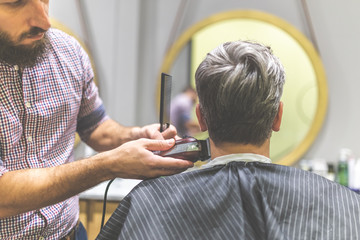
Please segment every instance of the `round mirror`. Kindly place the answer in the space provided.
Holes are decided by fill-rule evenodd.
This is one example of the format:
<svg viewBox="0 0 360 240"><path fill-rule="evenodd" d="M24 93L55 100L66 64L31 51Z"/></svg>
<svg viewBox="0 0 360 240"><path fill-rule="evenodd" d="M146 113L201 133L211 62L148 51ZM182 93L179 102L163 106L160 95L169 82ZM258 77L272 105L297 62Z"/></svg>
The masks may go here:
<svg viewBox="0 0 360 240"><path fill-rule="evenodd" d="M281 19L268 13L250 10L240 10L216 14L194 25L182 34L169 50L165 57L161 71L173 75L173 96L180 92L185 86L190 84L194 86L194 73L206 54L220 44L227 41L244 40L255 41L270 46L275 54L283 64L286 72L286 80L282 100L284 104L284 110L281 131L273 133L270 149L270 157L274 163L285 165L292 165L306 152L313 142L320 130L326 114L327 102L327 87L325 73L320 57L309 40L293 26Z"/></svg>

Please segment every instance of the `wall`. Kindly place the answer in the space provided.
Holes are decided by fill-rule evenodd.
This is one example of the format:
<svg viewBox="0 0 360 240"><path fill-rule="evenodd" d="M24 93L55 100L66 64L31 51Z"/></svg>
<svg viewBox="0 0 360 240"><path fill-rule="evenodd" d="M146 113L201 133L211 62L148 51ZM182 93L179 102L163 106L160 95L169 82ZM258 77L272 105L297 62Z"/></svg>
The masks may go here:
<svg viewBox="0 0 360 240"><path fill-rule="evenodd" d="M166 0L108 0L104 1L90 0L81 0L86 8L91 35L92 50L96 60L100 88L108 113L116 120L125 125L143 125L158 121L155 96L158 76L163 58L169 45L186 29L193 24L212 14L222 11L238 9L252 9L265 11L282 18L293 25L310 38L310 32L306 23L300 0L251 0L198 0L194 1ZM360 7L360 2L356 0L339 1L335 0L323 0L307 1L319 48L328 78L329 98L328 114L320 134L309 151L305 154L304 158L311 158L320 157L332 161L336 160L340 147L347 147L353 150L356 156L360 156L357 136L360 131L360 110L358 106L360 99L358 92L360 88L359 75L356 70L359 63L357 58L360 54L360 30L355 24L360 18L357 11ZM62 22L84 39L86 35L82 27L76 1L66 0L50 2L50 10L51 16ZM175 21L178 7L185 2L185 13L182 18ZM174 25L178 26L177 30L170 36Z"/></svg>

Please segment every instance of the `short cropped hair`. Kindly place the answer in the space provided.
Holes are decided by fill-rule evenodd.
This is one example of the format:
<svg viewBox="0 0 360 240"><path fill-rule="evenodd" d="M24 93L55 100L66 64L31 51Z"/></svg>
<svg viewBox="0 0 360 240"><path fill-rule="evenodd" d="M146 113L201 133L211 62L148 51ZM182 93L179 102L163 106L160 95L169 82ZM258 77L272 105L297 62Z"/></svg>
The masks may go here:
<svg viewBox="0 0 360 240"><path fill-rule="evenodd" d="M271 136L273 122L278 110L285 80L285 72L278 58L274 56L270 48L255 42L241 41L235 41L233 42L227 42L219 46L209 53L199 66L195 74L196 88L199 99L200 109L208 128L209 136L216 145L226 142L249 144L260 146Z"/></svg>

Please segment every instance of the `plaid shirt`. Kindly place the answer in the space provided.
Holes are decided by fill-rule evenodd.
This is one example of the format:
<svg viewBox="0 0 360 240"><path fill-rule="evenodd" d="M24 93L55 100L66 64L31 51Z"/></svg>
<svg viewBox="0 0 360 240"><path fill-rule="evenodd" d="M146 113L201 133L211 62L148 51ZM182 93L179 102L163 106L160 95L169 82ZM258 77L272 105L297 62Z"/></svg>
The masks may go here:
<svg viewBox="0 0 360 240"><path fill-rule="evenodd" d="M25 68L20 76L17 66L12 66L0 62L0 177L6 172L20 169L33 168L42 168L51 167L74 161L73 150L76 130L81 138L86 140L92 131L107 118L101 100L98 95L98 90L93 81L93 72L87 55L75 39L58 30L51 29L47 32L51 45L44 60L32 68ZM0 239L59 239L68 233L75 225L79 216L79 210L78 195L59 203L37 210L0 220Z"/></svg>

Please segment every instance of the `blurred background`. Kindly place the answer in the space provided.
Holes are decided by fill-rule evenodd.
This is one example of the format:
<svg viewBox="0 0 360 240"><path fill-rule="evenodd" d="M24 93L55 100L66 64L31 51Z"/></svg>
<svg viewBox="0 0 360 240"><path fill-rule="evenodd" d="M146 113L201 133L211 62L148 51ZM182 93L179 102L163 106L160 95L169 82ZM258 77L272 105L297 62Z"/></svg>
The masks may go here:
<svg viewBox="0 0 360 240"><path fill-rule="evenodd" d="M358 27L360 2L356 0L339 1L329 0L307 1L307 7L308 17L301 0L270 0L266 1L262 0L243 1L235 0L199 0L193 1L169 0L108 0L104 1L90 0L63 0L50 2L50 13L52 17L67 27L89 46L90 52L94 60L100 91L108 113L116 120L125 125L141 125L158 122L158 113L156 96L158 84L158 77L167 51L180 35L193 25L214 14L225 11L249 9L262 11L277 16L292 25L312 41L311 26L316 38L316 43L325 69L328 88L328 103L326 116L320 131L312 145L301 158L323 158L329 161L335 161L338 157L340 149L345 147L352 149L354 155L359 155L360 109L359 111L360 96L359 92L360 86L358 70L360 62L357 58L360 54L360 28ZM310 15L311 23L307 22Z"/></svg>

